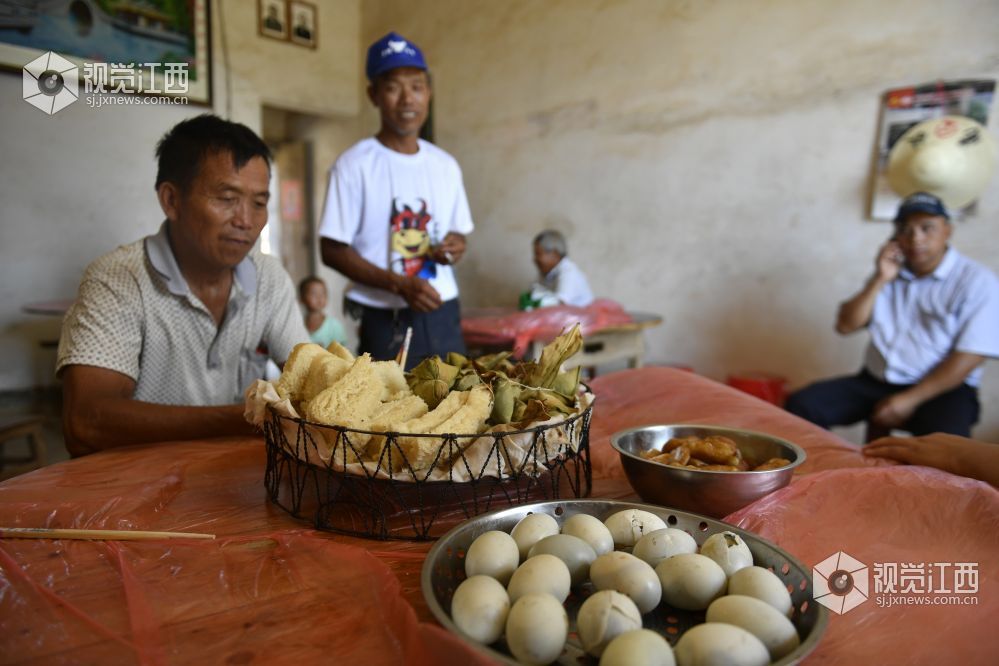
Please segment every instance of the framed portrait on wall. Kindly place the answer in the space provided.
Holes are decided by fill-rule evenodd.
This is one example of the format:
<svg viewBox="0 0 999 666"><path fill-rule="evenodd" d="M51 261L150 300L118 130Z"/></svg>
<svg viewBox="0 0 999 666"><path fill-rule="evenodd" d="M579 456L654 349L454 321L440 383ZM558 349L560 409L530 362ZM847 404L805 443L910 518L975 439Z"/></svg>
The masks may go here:
<svg viewBox="0 0 999 666"><path fill-rule="evenodd" d="M86 87L88 92L111 93L133 93L183 98L192 103L211 104L211 78L209 0L145 0L141 2L109 2L105 0L73 0L64 2L4 2L4 11L0 13L0 67L24 73L26 99L31 75L37 80L42 93L51 94L43 85L39 74L51 70L50 61L59 62L60 86Z"/></svg>
<svg viewBox="0 0 999 666"><path fill-rule="evenodd" d="M283 41L287 41L289 34L288 9L286 0L257 0L258 18L258 30L260 35Z"/></svg>
<svg viewBox="0 0 999 666"><path fill-rule="evenodd" d="M289 15L291 28L290 39L293 43L313 49L317 47L317 10L314 4L300 0L289 0Z"/></svg>

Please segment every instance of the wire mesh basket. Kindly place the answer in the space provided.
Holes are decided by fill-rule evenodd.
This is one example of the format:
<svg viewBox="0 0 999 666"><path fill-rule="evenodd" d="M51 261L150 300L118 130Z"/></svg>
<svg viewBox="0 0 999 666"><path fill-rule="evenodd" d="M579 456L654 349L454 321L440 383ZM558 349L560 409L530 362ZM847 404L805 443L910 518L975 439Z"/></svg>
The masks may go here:
<svg viewBox="0 0 999 666"><path fill-rule="evenodd" d="M522 430L483 433L478 435L379 433L317 423L284 415L269 407L264 427L267 455L265 483L270 500L297 518L311 519L317 529L369 538L384 539L434 540L462 521L489 511L540 501L589 496L593 482L588 439L592 407L590 403L582 411L565 419ZM402 443L422 440L431 452L418 468ZM383 439L377 460L360 463L364 449L362 443L376 436Z"/></svg>

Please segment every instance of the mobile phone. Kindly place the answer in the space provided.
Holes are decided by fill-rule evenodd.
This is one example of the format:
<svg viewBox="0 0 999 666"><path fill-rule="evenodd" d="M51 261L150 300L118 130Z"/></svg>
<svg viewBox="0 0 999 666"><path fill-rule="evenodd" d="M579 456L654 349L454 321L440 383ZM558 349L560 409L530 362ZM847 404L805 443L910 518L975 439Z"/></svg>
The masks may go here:
<svg viewBox="0 0 999 666"><path fill-rule="evenodd" d="M889 242L894 244L895 246L890 256L891 260L898 264L902 264L904 260L904 256L901 250L898 246L898 234L891 235L891 237Z"/></svg>

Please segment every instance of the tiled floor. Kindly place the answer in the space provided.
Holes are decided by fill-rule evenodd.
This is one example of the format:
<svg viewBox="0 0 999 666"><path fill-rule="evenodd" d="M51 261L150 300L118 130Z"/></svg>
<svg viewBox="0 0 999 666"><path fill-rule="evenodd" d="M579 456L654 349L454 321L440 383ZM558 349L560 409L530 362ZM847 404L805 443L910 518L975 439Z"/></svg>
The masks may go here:
<svg viewBox="0 0 999 666"><path fill-rule="evenodd" d="M61 422L61 395L59 387L27 391L5 392L0 393L0 420L7 420L21 416L36 415L42 417L42 434L45 445L45 464L51 464L70 459L64 444ZM27 456L29 450L26 439L11 439L0 446L0 455L7 457ZM0 481L34 469L38 465L9 463L0 466Z"/></svg>

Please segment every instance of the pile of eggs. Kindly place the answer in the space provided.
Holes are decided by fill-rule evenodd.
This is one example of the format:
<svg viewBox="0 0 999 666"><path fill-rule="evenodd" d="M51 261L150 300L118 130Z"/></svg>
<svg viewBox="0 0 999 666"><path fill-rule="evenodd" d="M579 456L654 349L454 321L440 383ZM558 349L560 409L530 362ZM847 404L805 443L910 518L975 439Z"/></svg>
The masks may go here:
<svg viewBox="0 0 999 666"><path fill-rule="evenodd" d="M603 666L689 666L724 663L739 666L762 666L793 652L801 641L789 617L793 606L788 590L773 572L754 565L751 551L740 536L727 530L707 537L700 549L687 531L668 527L658 515L638 509L626 509L603 520L583 513L570 516L561 526L551 514L531 513L519 521L510 533L494 530L479 535L468 548L464 561L467 578L456 588L451 601L451 618L465 636L487 646L503 637L510 652L522 664L548 664L562 656L569 636L569 617L563 605L571 590L589 582L594 590L577 610L576 630L583 648ZM706 621L685 631L673 649L663 636L643 627L642 617L662 604L685 611L706 611Z"/></svg>

